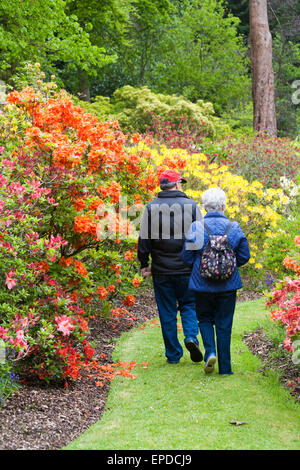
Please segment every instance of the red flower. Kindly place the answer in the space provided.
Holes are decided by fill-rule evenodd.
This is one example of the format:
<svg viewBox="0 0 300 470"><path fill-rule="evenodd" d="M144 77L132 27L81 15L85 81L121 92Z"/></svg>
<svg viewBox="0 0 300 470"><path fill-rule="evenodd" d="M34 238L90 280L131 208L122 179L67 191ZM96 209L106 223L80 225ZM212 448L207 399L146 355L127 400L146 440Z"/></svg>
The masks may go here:
<svg viewBox="0 0 300 470"><path fill-rule="evenodd" d="M106 300L108 293L108 291L103 287L105 286L101 286L97 288L97 293L100 301L101 300Z"/></svg>
<svg viewBox="0 0 300 470"><path fill-rule="evenodd" d="M126 299L123 300L123 305L128 306L133 306L135 303L135 297L132 295L127 295Z"/></svg>
<svg viewBox="0 0 300 470"><path fill-rule="evenodd" d="M134 261L134 256L132 252L131 251L127 251L124 256L124 259L127 261Z"/></svg>

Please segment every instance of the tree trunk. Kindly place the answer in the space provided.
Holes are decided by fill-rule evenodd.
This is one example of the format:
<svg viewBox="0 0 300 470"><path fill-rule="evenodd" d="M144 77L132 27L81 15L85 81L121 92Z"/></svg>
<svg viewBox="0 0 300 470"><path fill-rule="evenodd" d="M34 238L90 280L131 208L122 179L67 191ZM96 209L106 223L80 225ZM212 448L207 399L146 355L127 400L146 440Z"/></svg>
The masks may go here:
<svg viewBox="0 0 300 470"><path fill-rule="evenodd" d="M250 0L250 35L251 53L252 85L253 109L254 115L253 126L256 131L264 131L273 136L277 134L276 112L275 105L274 78L274 74L272 60L272 38L269 27L267 9L267 0Z"/></svg>
<svg viewBox="0 0 300 470"><path fill-rule="evenodd" d="M81 70L79 72L79 90L78 95L81 100L84 101L90 102L90 86L89 82L88 77L85 71Z"/></svg>

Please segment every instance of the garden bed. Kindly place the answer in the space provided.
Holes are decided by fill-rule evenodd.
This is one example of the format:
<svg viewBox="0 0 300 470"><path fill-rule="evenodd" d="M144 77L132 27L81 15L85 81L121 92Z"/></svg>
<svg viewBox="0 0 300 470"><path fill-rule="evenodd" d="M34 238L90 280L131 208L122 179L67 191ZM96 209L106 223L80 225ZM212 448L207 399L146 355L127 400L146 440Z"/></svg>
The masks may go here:
<svg viewBox="0 0 300 470"><path fill-rule="evenodd" d="M300 371L298 366L293 363L289 354L283 350L281 354L278 354L278 349L263 332L262 328L258 328L258 329L250 333L245 334L243 340L253 354L258 356L262 362L263 365L260 371L263 375L269 369L275 370L280 373L280 382L290 391L291 395L295 397L298 402L300 402L300 386L299 375Z"/></svg>
<svg viewBox="0 0 300 470"><path fill-rule="evenodd" d="M66 389L61 385L49 385L38 383L26 383L15 393L9 398L0 410L0 450L52 450L59 449L76 438L95 422L99 420L104 410L106 400L109 390L110 381L103 381L103 387L96 386L94 377L88 377L89 373L85 373L81 380L74 382ZM104 320L99 317L90 322L91 334L89 340L94 342L96 351L95 357L99 363L111 363L115 340L125 331L131 328L132 323L136 325L157 315L156 305L152 293L136 296L136 304L129 309L135 319L120 318L118 322L111 320ZM100 356L105 354L105 358Z"/></svg>

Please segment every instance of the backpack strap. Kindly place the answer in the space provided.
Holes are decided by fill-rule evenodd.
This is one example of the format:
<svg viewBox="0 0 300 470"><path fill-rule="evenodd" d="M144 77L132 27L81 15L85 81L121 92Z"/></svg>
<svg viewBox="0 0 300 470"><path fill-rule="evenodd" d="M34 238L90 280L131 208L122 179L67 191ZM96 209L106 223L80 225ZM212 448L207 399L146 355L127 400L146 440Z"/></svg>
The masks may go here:
<svg viewBox="0 0 300 470"><path fill-rule="evenodd" d="M209 236L213 235L212 234L210 230L207 225L203 222L204 229L206 230Z"/></svg>
<svg viewBox="0 0 300 470"><path fill-rule="evenodd" d="M224 234L225 235L227 235L230 229L232 224L231 223L230 221L229 223Z"/></svg>

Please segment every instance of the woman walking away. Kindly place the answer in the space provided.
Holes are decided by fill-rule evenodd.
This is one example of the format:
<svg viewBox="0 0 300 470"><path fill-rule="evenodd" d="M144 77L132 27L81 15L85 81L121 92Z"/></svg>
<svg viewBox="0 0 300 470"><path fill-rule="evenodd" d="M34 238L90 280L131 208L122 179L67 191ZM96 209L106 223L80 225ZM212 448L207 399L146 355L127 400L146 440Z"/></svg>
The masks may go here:
<svg viewBox="0 0 300 470"><path fill-rule="evenodd" d="M238 268L247 263L250 257L249 245L247 239L238 223L230 221L224 214L226 203L226 196L223 190L216 188L210 188L202 195L202 202L206 211L203 225L202 221L196 221L192 223L182 251L182 257L185 263L192 266L192 273L190 279L189 288L196 293L196 306L198 323L205 351L204 359L205 363L204 369L206 374L213 372L216 361L218 357L219 373L223 375L232 374L230 349L232 325L235 308L237 289L243 288ZM216 337L217 349L215 342Z"/></svg>

